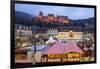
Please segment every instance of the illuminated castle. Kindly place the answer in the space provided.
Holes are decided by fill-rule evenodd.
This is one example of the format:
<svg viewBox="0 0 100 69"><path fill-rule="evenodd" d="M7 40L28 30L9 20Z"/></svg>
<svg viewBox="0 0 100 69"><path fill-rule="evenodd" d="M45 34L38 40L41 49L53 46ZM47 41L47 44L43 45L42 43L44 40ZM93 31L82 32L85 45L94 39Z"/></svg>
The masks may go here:
<svg viewBox="0 0 100 69"><path fill-rule="evenodd" d="M43 22L50 23L69 23L68 17L66 16L54 16L54 14L48 14L48 16L44 16L43 14L44 13L40 11L39 14L39 16L37 16L38 19Z"/></svg>

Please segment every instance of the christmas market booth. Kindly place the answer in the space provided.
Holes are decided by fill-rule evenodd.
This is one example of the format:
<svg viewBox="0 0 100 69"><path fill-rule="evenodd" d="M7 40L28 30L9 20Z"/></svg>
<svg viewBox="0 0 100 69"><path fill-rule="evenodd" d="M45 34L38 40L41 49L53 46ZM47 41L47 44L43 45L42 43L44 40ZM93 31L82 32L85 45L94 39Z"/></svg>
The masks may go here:
<svg viewBox="0 0 100 69"><path fill-rule="evenodd" d="M78 62L76 61L80 62L83 54L84 53L77 45L72 42L69 42L65 43L65 44L59 41L57 42L46 50L42 52L41 61L44 62Z"/></svg>

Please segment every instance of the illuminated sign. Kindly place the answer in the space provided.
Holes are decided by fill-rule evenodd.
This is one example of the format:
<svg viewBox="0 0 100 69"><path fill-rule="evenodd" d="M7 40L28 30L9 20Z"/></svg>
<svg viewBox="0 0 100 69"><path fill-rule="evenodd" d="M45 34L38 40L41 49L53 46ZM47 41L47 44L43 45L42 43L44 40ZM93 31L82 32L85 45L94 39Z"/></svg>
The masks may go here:
<svg viewBox="0 0 100 69"><path fill-rule="evenodd" d="M61 54L48 54L48 58L51 59L55 58L53 59L57 58L60 58L61 56Z"/></svg>
<svg viewBox="0 0 100 69"><path fill-rule="evenodd" d="M48 54L48 58L62 58L60 57L65 58L79 58L80 56L80 54L75 52L71 52L73 53L63 54Z"/></svg>
<svg viewBox="0 0 100 69"><path fill-rule="evenodd" d="M68 62L77 61L81 61L81 57L82 58L79 53L75 52L69 52L71 53L63 54L48 54L48 59L52 59L52 61L58 59L63 59L63 62L67 62L68 60Z"/></svg>
<svg viewBox="0 0 100 69"><path fill-rule="evenodd" d="M73 53L74 52L66 54L68 55L68 58L79 58L80 56L80 54L75 52Z"/></svg>

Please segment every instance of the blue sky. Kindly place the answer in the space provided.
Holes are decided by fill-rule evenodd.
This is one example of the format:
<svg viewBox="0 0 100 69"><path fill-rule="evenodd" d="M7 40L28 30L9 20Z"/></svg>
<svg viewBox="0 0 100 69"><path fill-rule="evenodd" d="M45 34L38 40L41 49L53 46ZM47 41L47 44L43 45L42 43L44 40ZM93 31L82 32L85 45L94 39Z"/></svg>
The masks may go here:
<svg viewBox="0 0 100 69"><path fill-rule="evenodd" d="M48 13L53 14L56 16L56 15L67 16L69 17L67 18L74 19L86 19L92 17L94 17L94 8L90 8L76 7L70 7L56 6L52 6L44 5L40 5L26 4L15 4L15 11L20 11L25 12L32 15L36 15L37 16L40 11L42 11L44 15L48 15Z"/></svg>

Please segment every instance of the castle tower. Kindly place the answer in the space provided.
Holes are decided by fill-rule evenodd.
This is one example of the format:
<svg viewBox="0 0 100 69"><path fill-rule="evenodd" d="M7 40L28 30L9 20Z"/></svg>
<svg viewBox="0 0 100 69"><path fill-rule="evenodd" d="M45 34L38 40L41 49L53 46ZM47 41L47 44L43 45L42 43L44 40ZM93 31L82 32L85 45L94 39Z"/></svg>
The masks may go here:
<svg viewBox="0 0 100 69"><path fill-rule="evenodd" d="M40 11L39 14L39 16L43 16L43 12Z"/></svg>

